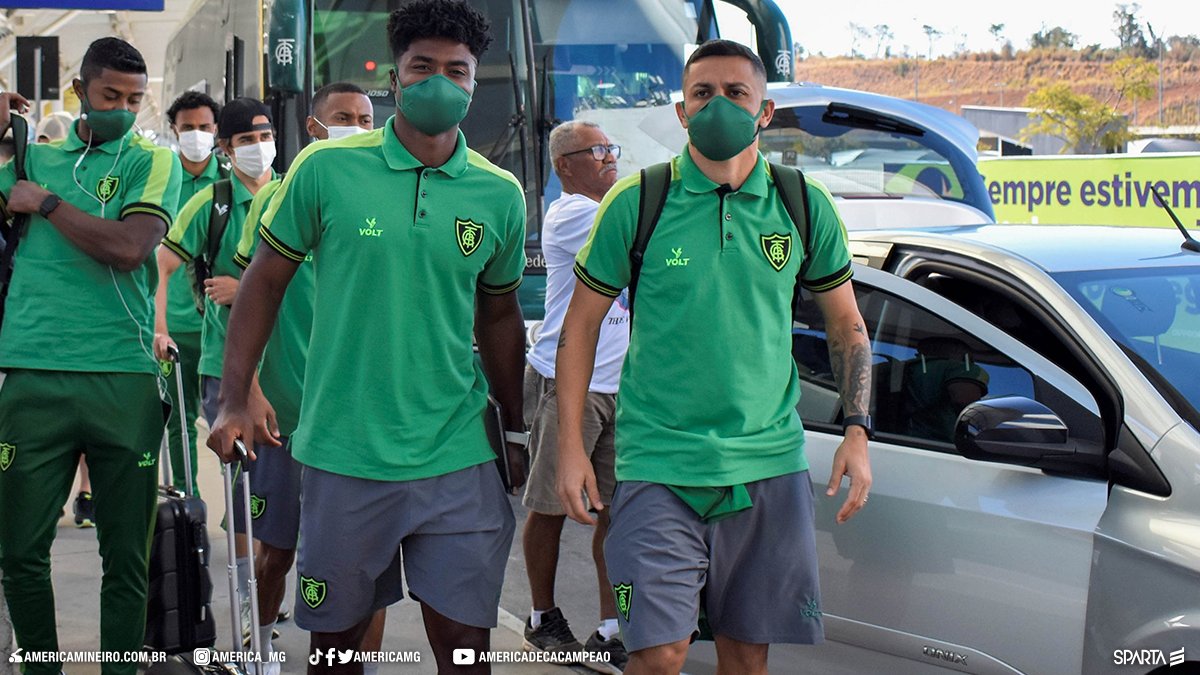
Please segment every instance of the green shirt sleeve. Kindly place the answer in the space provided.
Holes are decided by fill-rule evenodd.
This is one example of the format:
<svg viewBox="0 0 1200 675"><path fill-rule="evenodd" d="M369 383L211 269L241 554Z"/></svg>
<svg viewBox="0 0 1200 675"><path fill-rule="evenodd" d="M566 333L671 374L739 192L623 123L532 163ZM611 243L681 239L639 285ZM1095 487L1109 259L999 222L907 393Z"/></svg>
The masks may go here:
<svg viewBox="0 0 1200 675"><path fill-rule="evenodd" d="M7 210L7 201L8 195L16 181L15 174L15 161L11 159L0 167L0 202Z"/></svg>
<svg viewBox="0 0 1200 675"><path fill-rule="evenodd" d="M640 188L640 175L636 174L620 180L609 190L598 209L595 224L587 241L576 257L575 274L588 287L600 294L615 298L629 284L631 273L629 254L632 248L637 225Z"/></svg>
<svg viewBox="0 0 1200 675"><path fill-rule="evenodd" d="M163 241L163 245L181 257L185 262L189 262L197 255L204 251L207 246L207 240L213 195L213 186L208 186L196 193L180 210L175 222L171 227Z"/></svg>
<svg viewBox="0 0 1200 675"><path fill-rule="evenodd" d="M147 142L135 141L135 146L144 149L132 164L124 179L131 181L118 217L122 219L134 213L146 213L162 218L169 229L176 215L175 208L178 201L182 178L182 169L174 154L167 149L151 145Z"/></svg>
<svg viewBox="0 0 1200 675"><path fill-rule="evenodd" d="M810 230L813 241L811 248L811 259L804 260L800 280L806 289L815 292L829 291L850 279L852 274L845 227L835 207L832 196L822 184L806 176L809 204Z"/></svg>
<svg viewBox="0 0 1200 675"><path fill-rule="evenodd" d="M262 226L259 231L264 242L280 254L296 263L305 261L307 253L318 246L323 232L319 206L320 194L318 177L319 161L313 161L313 156L324 144L316 143L309 146L297 157L291 169L267 207L262 219Z"/></svg>
<svg viewBox="0 0 1200 675"><path fill-rule="evenodd" d="M272 197L281 185L281 181L275 180L264 186L255 196L251 203L234 258L234 263L244 270L248 267L257 245L259 226L265 211Z"/></svg>
<svg viewBox="0 0 1200 675"><path fill-rule="evenodd" d="M524 252L526 209L523 192L514 186L514 196L507 214L501 246L488 262L479 278L478 285L479 289L487 294L500 295L514 291L520 286L525 268L525 256Z"/></svg>

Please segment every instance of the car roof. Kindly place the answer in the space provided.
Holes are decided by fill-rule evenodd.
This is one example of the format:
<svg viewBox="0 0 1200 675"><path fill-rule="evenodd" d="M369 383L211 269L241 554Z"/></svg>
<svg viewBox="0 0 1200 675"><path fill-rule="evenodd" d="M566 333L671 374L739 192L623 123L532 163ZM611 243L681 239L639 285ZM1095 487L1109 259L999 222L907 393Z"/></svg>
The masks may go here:
<svg viewBox="0 0 1200 675"><path fill-rule="evenodd" d="M827 86L807 82L795 83L768 83L767 96L775 101L776 107L790 107L824 106L835 103L861 108L902 120L924 129L931 130L946 138L968 157L975 157L979 133L977 128L965 119L948 111L921 103L869 92Z"/></svg>
<svg viewBox="0 0 1200 675"><path fill-rule="evenodd" d="M1039 225L998 224L903 230L870 230L850 231L851 241L874 241L937 248L953 247L957 252L969 254L978 252L991 258L996 251L1020 257L1050 273L1092 270L1121 269L1155 267L1200 266L1200 254L1181 251L1182 235L1175 229L1119 226Z"/></svg>

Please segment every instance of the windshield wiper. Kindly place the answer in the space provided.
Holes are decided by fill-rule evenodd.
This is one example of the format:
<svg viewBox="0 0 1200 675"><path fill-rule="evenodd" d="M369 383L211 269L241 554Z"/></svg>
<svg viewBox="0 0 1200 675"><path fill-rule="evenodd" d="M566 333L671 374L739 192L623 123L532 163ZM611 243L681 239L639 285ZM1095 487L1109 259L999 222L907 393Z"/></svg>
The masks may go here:
<svg viewBox="0 0 1200 675"><path fill-rule="evenodd" d="M922 137L926 134L924 130L907 123L867 110L836 103L830 103L822 117L823 122L830 124L862 129L884 131L915 137Z"/></svg>
<svg viewBox="0 0 1200 675"><path fill-rule="evenodd" d="M1151 186L1151 190L1157 203L1166 211L1184 237L1184 241L1181 245L1181 249L1188 251L1200 253L1200 243L1192 237L1180 220L1171 208L1166 202L1165 198L1160 195L1156 186Z"/></svg>

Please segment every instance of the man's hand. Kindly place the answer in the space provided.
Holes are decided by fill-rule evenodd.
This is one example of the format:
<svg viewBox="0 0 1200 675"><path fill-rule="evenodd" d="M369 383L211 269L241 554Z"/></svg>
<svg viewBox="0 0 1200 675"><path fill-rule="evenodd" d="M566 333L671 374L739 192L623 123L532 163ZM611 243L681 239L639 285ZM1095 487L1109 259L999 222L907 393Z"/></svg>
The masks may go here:
<svg viewBox="0 0 1200 675"><path fill-rule="evenodd" d="M275 410L261 389L257 376L253 376L250 393L246 407L252 421L254 441L261 444L277 447L282 445L279 439L280 434Z"/></svg>
<svg viewBox="0 0 1200 675"><path fill-rule="evenodd" d="M559 446L557 477L557 493L561 503L571 519L586 525L596 525L596 519L588 510L582 497L586 493L591 505L598 511L606 507L601 501L593 468L580 443L573 446Z"/></svg>
<svg viewBox="0 0 1200 675"><path fill-rule="evenodd" d="M216 304L222 306L231 306L236 295L240 283L238 279L230 276L217 276L205 280L204 284L206 296Z"/></svg>
<svg viewBox="0 0 1200 675"><path fill-rule="evenodd" d="M238 459L238 454L234 446L234 440L250 438L254 428L254 423L248 407L237 407L222 405L208 438L207 445L219 458L224 463L229 463ZM248 447L249 459L255 460L256 456L249 443Z"/></svg>
<svg viewBox="0 0 1200 675"><path fill-rule="evenodd" d="M527 448L519 444L510 443L506 443L507 459L513 494L517 493L518 489L524 485L527 479L527 471L528 455Z"/></svg>
<svg viewBox="0 0 1200 675"><path fill-rule="evenodd" d="M836 516L836 522L840 524L845 522L858 512L867 502L869 492L872 482L866 431L859 426L850 426L846 431L845 437L835 453L831 475L825 494L830 497L836 495L844 476L850 479L850 489L846 500Z"/></svg>
<svg viewBox="0 0 1200 675"><path fill-rule="evenodd" d="M48 190L30 181L22 180L16 182L12 188L8 200L8 207L11 212L16 213L36 214L47 196L51 194Z"/></svg>
<svg viewBox="0 0 1200 675"><path fill-rule="evenodd" d="M0 94L0 135L6 133L11 123L11 112L23 113L27 113L30 107L29 101L17 92L8 91Z"/></svg>
<svg viewBox="0 0 1200 675"><path fill-rule="evenodd" d="M156 332L153 341L153 351L157 359L164 361L171 360L169 350L173 349L177 352L178 350L177 345L167 333L161 332Z"/></svg>

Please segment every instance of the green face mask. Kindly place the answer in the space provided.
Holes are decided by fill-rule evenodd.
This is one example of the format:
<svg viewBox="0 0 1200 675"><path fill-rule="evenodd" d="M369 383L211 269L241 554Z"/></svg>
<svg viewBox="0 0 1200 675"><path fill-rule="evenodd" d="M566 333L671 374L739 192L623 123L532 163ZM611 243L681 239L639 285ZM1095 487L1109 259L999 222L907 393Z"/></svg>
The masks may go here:
<svg viewBox="0 0 1200 675"><path fill-rule="evenodd" d="M471 95L448 78L440 74L426 78L407 87L397 87L397 106L407 121L423 133L430 136L438 135L454 127L465 117L471 102Z"/></svg>
<svg viewBox="0 0 1200 675"><path fill-rule="evenodd" d="M136 118L136 113L123 109L98 111L91 107L85 96L81 96L80 100L84 119L92 132L93 139L102 142L106 142L123 137L134 125Z"/></svg>
<svg viewBox="0 0 1200 675"><path fill-rule="evenodd" d="M705 157L714 161L725 161L735 156L750 145L759 132L757 122L765 110L766 104L765 99L757 115L751 115L744 109L723 96L716 96L702 109L690 117L685 117L688 121L688 133L690 144L694 147Z"/></svg>

